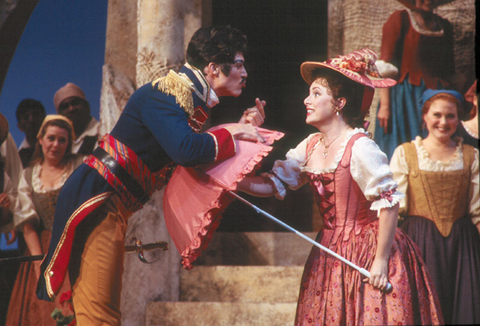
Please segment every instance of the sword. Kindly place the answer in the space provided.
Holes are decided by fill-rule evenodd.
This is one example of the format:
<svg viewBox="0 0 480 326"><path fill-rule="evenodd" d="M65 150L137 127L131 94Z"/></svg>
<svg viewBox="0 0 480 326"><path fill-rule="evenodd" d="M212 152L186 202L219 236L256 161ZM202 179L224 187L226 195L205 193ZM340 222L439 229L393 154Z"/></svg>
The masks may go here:
<svg viewBox="0 0 480 326"><path fill-rule="evenodd" d="M258 213L263 215L286 228L309 242L315 246L319 248L353 268L359 272L364 276L368 278L371 278L370 272L365 269L358 266L331 250L301 233L292 227L278 219L272 215L261 209L256 206L237 194L232 191L228 191L228 194L242 202L248 206L252 208ZM388 282L384 290L385 292L389 292L393 289L392 285Z"/></svg>
<svg viewBox="0 0 480 326"><path fill-rule="evenodd" d="M144 255L144 251L148 251L156 249L161 249L164 251L168 250L168 243L161 241L152 243L142 244L142 242L133 237L134 245L126 245L125 248L126 252L136 252L138 257L141 262L148 264L156 262L157 260L150 262L146 260ZM46 255L33 255L31 256L23 256L4 258L0 258L0 264L7 263L13 263L33 261L42 260Z"/></svg>

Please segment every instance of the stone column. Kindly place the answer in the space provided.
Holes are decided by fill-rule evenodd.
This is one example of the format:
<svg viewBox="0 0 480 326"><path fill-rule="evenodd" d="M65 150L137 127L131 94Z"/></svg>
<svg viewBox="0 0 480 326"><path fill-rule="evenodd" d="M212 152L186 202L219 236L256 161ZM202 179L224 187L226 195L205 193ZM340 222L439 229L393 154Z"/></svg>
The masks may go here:
<svg viewBox="0 0 480 326"><path fill-rule="evenodd" d="M149 252L145 253L148 259L156 262L150 264L141 263L135 254L127 254L125 258L121 308L122 312L122 325L129 326L142 326L145 322L145 311L147 303L157 301L178 301L181 263L181 258L167 231L163 215L163 190L155 193L145 207L130 217L126 238L126 244L130 244L133 236L145 243L160 241L166 241L169 245L169 250L165 252L161 251ZM202 21L202 0L137 0L137 43L135 84L137 88L167 74L170 69L178 71L184 63L186 46L195 30L201 27Z"/></svg>
<svg viewBox="0 0 480 326"><path fill-rule="evenodd" d="M117 121L126 103L131 95L135 91L136 69L137 37L137 0L110 0L108 4L107 27L106 35L105 58L105 63L103 67L103 78L100 102L100 109L101 135L110 132Z"/></svg>
<svg viewBox="0 0 480 326"><path fill-rule="evenodd" d="M184 60L184 13L185 1L181 0L138 0L138 41L137 64L137 74L136 79L138 87L166 74L171 69L179 70Z"/></svg>

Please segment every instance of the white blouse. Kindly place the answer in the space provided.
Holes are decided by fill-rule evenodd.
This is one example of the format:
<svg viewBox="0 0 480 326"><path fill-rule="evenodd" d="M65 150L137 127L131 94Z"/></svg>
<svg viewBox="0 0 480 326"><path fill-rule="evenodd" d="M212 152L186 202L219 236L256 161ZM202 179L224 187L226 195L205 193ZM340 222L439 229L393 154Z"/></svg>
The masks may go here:
<svg viewBox="0 0 480 326"><path fill-rule="evenodd" d="M45 188L40 179L42 168L40 164L35 164L32 173L32 186L30 186L26 179L25 170L22 171L18 187L18 197L16 206L14 212L14 222L15 228L21 230L21 225L27 221L35 224L39 222L39 217L36 211L32 198L32 192L34 191L38 193L44 193L56 190L61 188L74 169L74 160L70 160L65 166L59 180L53 188Z"/></svg>
<svg viewBox="0 0 480 326"><path fill-rule="evenodd" d="M462 145L463 139L459 137L456 139L457 143L453 158L447 162L437 161L430 158L428 153L423 145L421 137L417 136L412 142L415 146L420 170L432 172L445 172L463 170L463 156ZM471 167L471 179L469 185L469 193L471 197L469 200L469 214L475 224L480 222L479 178L479 151L475 148L475 157ZM393 172L393 176L399 185L398 189L406 194L408 183L408 179L409 169L406 160L404 146L399 146L395 150L390 163L391 168ZM399 215L405 215L408 205L408 200L405 196L400 202L400 206Z"/></svg>
<svg viewBox="0 0 480 326"><path fill-rule="evenodd" d="M388 163L388 158L380 149L374 141L367 137L360 137L353 145L350 166L351 173L353 178L369 201L373 201L370 209L379 211L381 208L392 207L404 197L403 193L396 191L391 195L392 202L385 198L380 198L381 194L397 188L397 184L393 179ZM346 134L346 137L337 153L331 166L324 169L313 168L305 166L307 162L307 145L313 137L320 133L315 133L310 135L295 148L288 151L286 155L286 160L280 160L276 161L272 170L273 173L266 174L275 184L277 191L276 198L283 199L286 194L286 189L285 184L291 189L295 190L307 183L308 179L306 173L321 174L334 172L340 162L345 151L345 147L352 136L358 133L368 134L361 128L356 128Z"/></svg>

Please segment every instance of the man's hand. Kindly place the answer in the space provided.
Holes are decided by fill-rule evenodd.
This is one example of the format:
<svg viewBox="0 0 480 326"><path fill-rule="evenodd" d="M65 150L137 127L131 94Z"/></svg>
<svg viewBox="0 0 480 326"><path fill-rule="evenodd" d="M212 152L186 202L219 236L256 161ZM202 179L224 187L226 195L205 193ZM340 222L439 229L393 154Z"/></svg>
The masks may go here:
<svg viewBox="0 0 480 326"><path fill-rule="evenodd" d="M3 207L8 208L10 205L10 199L6 193L1 193L0 196L0 207Z"/></svg>
<svg viewBox="0 0 480 326"><path fill-rule="evenodd" d="M7 245L9 245L13 243L17 239L17 235L15 230L11 230L5 233L4 234L7 241Z"/></svg>
<svg viewBox="0 0 480 326"><path fill-rule="evenodd" d="M226 127L225 127L235 139L244 140L254 142L260 142L264 143L265 142L264 138L260 135L257 129L257 128L250 124L232 124Z"/></svg>
<svg viewBox="0 0 480 326"><path fill-rule="evenodd" d="M266 104L266 101L260 100L259 98L255 98L256 106L245 110L242 116L239 121L239 123L244 124L250 124L257 127L261 126L264 122L265 116L264 108Z"/></svg>

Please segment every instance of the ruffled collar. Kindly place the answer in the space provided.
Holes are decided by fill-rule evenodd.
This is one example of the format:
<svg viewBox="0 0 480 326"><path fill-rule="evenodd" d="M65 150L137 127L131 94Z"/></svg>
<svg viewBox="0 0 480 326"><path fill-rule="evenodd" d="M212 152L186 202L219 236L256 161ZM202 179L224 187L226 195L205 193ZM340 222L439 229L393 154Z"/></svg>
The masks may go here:
<svg viewBox="0 0 480 326"><path fill-rule="evenodd" d="M356 128L346 133L346 136L344 140L341 144L339 150L335 156L334 160L330 166L322 169L311 167L304 166L310 157L309 155L303 163L302 172L306 172L314 174L319 174L334 173L337 168L342 158L345 151L346 146L350 139L355 135L359 133L363 133L368 136L369 133L362 128ZM314 147L313 150L320 144L320 140Z"/></svg>
<svg viewBox="0 0 480 326"><path fill-rule="evenodd" d="M43 184L40 179L40 175L42 170L41 164L35 164L33 168L32 175L32 184L33 190L37 193L44 193L57 190L62 187L65 182L74 169L74 163L71 159L64 167L59 180L55 186L51 188L45 188Z"/></svg>
<svg viewBox="0 0 480 326"><path fill-rule="evenodd" d="M410 21L412 26L414 30L420 34L432 37L442 37L444 34L443 26L440 23L437 17L436 15L435 18L438 24L441 28L439 31L433 31L421 28L418 24L414 17L412 12L410 9L406 9L409 15Z"/></svg>
<svg viewBox="0 0 480 326"><path fill-rule="evenodd" d="M472 137L478 139L479 139L479 135L470 130L467 126L464 121L461 121L461 123L464 129L467 133L468 134Z"/></svg>
<svg viewBox="0 0 480 326"><path fill-rule="evenodd" d="M443 171L447 168L463 163L463 154L462 147L463 139L460 137L455 137L454 140L457 144L455 148L454 155L449 161L445 162L440 161L431 159L426 149L423 144L421 136L417 136L414 141L417 151L417 156L419 161L426 170L431 171Z"/></svg>

